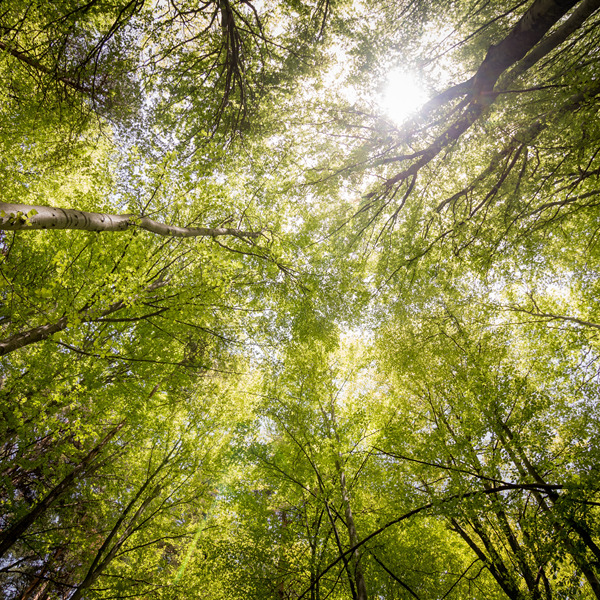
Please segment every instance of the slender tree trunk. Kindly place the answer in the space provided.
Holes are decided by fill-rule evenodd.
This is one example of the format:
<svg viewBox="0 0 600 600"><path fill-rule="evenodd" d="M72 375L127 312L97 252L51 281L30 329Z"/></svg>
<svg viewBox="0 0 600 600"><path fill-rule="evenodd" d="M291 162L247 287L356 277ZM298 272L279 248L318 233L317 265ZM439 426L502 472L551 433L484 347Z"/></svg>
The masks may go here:
<svg viewBox="0 0 600 600"><path fill-rule="evenodd" d="M49 586L50 581L47 579L42 582L42 583L38 590L37 590L33 596L26 596L20 600L44 600L48 598L48 594L47 589Z"/></svg>
<svg viewBox="0 0 600 600"><path fill-rule="evenodd" d="M149 496L143 502L133 516L123 533L114 545L101 561L102 552L107 548L106 542L100 549L86 576L70 598L70 600L80 600L84 591L94 584L105 569L115 557L122 546L131 534L137 521L147 508L153 499L158 496L160 492L160 488L158 485ZM111 532L106 541L110 541L122 523L123 520L133 504L133 500L122 515L123 518L119 520ZM139 491L143 492L146 486ZM138 499L139 493L134 500Z"/></svg>
<svg viewBox="0 0 600 600"><path fill-rule="evenodd" d="M39 72L49 76L59 82L79 92L87 95L91 95L91 89L83 85L77 80L72 78L65 74L62 74L41 64L38 60L30 56L26 53L9 44L0 41L0 50L7 53L23 63L26 64Z"/></svg>
<svg viewBox="0 0 600 600"><path fill-rule="evenodd" d="M347 485L345 472L342 462L342 457L339 451L341 441L338 433L337 422L333 400L332 399L330 410L330 417L337 445L335 463L336 469L338 473L343 506L348 534L351 548L357 546L360 541L357 531L352 511L349 491ZM357 600L367 600L367 591L361 561L362 555L361 551L358 547L351 555L357 591Z"/></svg>
<svg viewBox="0 0 600 600"><path fill-rule="evenodd" d="M121 232L136 227L158 235L169 237L209 237L214 238L222 236L236 237L242 239L254 239L261 236L262 232L245 231L233 228L209 227L180 227L163 224L146 217L129 214L121 215L98 213L36 205L0 203L0 230L7 230L20 231L50 229L69 229L96 232Z"/></svg>
<svg viewBox="0 0 600 600"><path fill-rule="evenodd" d="M67 475L39 502L34 507L0 535L0 558L16 543L25 532L37 519L42 514L69 488L77 478L95 466L93 461L110 440L123 427L124 423L122 422L111 430L98 445L96 445L76 467Z"/></svg>
<svg viewBox="0 0 600 600"><path fill-rule="evenodd" d="M325 500L325 506L332 529L340 557L343 563L348 579L350 589L353 600L358 600L354 578L349 560L343 550L342 542L335 522L335 519L331 511L331 509L327 500Z"/></svg>
<svg viewBox="0 0 600 600"><path fill-rule="evenodd" d="M65 329L69 326L70 317L67 314L59 319L56 323L41 325L20 333L15 334L11 337L0 340L0 356L6 355L14 351L34 343L47 339L52 335ZM103 317L116 312L126 306L125 301L120 301L113 304L103 311L96 312L89 307L85 307L78 312L82 322L86 322ZM165 280L155 282L147 287L145 292L153 291L165 285Z"/></svg>
<svg viewBox="0 0 600 600"><path fill-rule="evenodd" d="M495 506L487 520L491 522L494 517L498 527L495 533L503 532L506 541L501 541L501 546L509 547L513 555L513 560L520 568L521 576L527 586L530 600L536 600L540 598L539 579L535 577L526 555L518 540L516 535L502 506L502 502L492 493L494 487L483 476L481 480L483 488L489 493ZM471 526L483 543L491 559L492 565L487 567L494 577L508 595L515 598L523 596L518 584L518 580L513 577L514 568L507 567L503 559L483 525L476 517L466 516L466 520ZM481 463L477 451L469 442L466 447L476 473L482 475L485 471ZM437 416L445 426L455 442L459 443L460 437L453 430L447 418L440 412ZM452 519L452 523L461 536L466 540L467 533L463 530L459 530L458 520ZM457 462L450 453L450 458L453 463ZM479 558L483 557L483 553L476 552ZM495 529L493 522L491 527ZM485 564L490 563L486 559ZM474 545L470 544L473 550Z"/></svg>
<svg viewBox="0 0 600 600"><path fill-rule="evenodd" d="M526 480L528 474L537 484L547 485L520 447L514 443L514 437L508 425L500 421L497 433L499 438L523 479ZM600 599L600 581L595 571L586 557L581 555L567 535L562 535L562 539L565 548L581 571L588 582L596 598ZM546 501L539 492L533 491L533 495L541 508L548 516L555 530L564 533L565 527L558 519L553 509ZM587 548L598 558L600 551L589 535L584 530L584 536L576 523L571 522L567 524L572 531L579 535ZM548 496L554 506L557 496L550 492Z"/></svg>
<svg viewBox="0 0 600 600"><path fill-rule="evenodd" d="M324 510L320 510L314 521L314 532L313 532L307 522L307 537L309 541L310 549L310 600L320 600L320 581L318 577L319 567L319 562L317 553L318 543L318 538L317 538Z"/></svg>
<svg viewBox="0 0 600 600"><path fill-rule="evenodd" d="M50 578L47 574L49 570L50 565L54 563L64 555L65 551L65 547L59 546L54 552L52 556L46 562L42 570L36 574L34 579L30 585L24 590L18 600L37 600L43 595L50 582Z"/></svg>
<svg viewBox="0 0 600 600"><path fill-rule="evenodd" d="M502 502L497 497L492 495L492 502L496 505L492 512L499 527L499 529L504 535L516 562L519 565L521 573L529 591L532 600L536 600L540 596L539 585L539 578L537 580L527 559L527 556L520 544L516 535L502 506ZM469 443L469 449L471 453L471 460L475 463L477 472L483 475L484 471L475 449ZM493 486L486 480L482 478L482 485L487 491L491 490ZM501 560L500 555L496 553L494 560ZM483 526L479 524L479 528L483 530ZM488 544L492 544L488 537ZM477 533L479 534L478 530L474 528ZM493 519L490 515L489 520Z"/></svg>
<svg viewBox="0 0 600 600"><path fill-rule="evenodd" d="M510 572L507 568L482 528L477 526L476 524L472 525L475 531L482 541L489 556L483 551L459 523L456 519L451 519L454 530L460 535L474 552L487 567L489 571L502 589L511 600L527 600L519 588L517 583Z"/></svg>
<svg viewBox="0 0 600 600"><path fill-rule="evenodd" d="M37 574L31 584L24 590L18 600L29 600L33 598L43 592L47 586L48 581L45 577L47 569L47 565L45 565L41 572ZM34 597L34 592L36 592Z"/></svg>
<svg viewBox="0 0 600 600"><path fill-rule="evenodd" d="M176 443L158 466L147 478L136 494L124 509L97 553L89 568L87 573L69 600L80 600L84 591L93 585L113 559L132 533L139 518L146 510L150 504L160 493L161 489L160 485L156 485L149 495L145 498L128 523L122 533L111 547L113 541L133 508L163 469L167 465L178 448Z"/></svg>
<svg viewBox="0 0 600 600"><path fill-rule="evenodd" d="M336 461L336 465L339 469L340 485L345 516L350 543L352 547L356 546L360 541L357 531L351 507L350 498L346 483L346 477L340 463ZM359 548L352 553L352 559L357 590L357 596L358 600L367 600L367 592L363 569L361 563L362 554Z"/></svg>

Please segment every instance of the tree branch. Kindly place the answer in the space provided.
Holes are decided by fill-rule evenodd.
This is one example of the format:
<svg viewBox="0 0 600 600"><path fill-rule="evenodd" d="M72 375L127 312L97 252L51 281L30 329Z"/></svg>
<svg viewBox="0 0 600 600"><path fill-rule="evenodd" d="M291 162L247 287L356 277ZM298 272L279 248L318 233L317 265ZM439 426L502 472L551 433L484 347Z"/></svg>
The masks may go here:
<svg viewBox="0 0 600 600"><path fill-rule="evenodd" d="M243 239L259 238L263 232L251 232L238 229L215 227L182 227L167 225L153 220L147 217L129 214L121 215L116 215L34 205L0 203L0 230L11 230L16 231L50 229L68 229L101 232L121 232L136 227L158 235L170 237L211 237L228 236Z"/></svg>

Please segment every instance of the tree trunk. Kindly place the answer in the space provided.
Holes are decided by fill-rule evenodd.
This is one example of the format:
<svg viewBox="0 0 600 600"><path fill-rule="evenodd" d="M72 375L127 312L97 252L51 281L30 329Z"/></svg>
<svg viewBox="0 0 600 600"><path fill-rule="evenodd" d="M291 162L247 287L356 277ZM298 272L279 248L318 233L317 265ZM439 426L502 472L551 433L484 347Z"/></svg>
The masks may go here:
<svg viewBox="0 0 600 600"><path fill-rule="evenodd" d="M578 0L534 0L530 7L505 38L496 45L491 46L473 78L467 82L470 88L470 101L460 117L431 143L421 154L419 159L401 172L385 181L384 186L388 193L397 185L417 175L420 170L429 163L445 148L460 138L483 114L489 105L493 103L497 94L494 88L501 75L523 58L534 48L552 26L577 4ZM462 87L454 86L463 93Z"/></svg>
<svg viewBox="0 0 600 600"><path fill-rule="evenodd" d="M80 600L84 591L93 585L113 559L132 533L139 518L146 510L152 501L160 494L161 486L157 485L143 501L115 543L110 547L134 506L141 498L159 474L169 463L173 455L179 447L177 442L154 471L148 477L135 495L122 512L105 540L97 552L83 580L78 586L69 600Z"/></svg>
<svg viewBox="0 0 600 600"><path fill-rule="evenodd" d="M122 546L131 534L138 519L145 511L153 499L159 495L161 487L157 486L152 492L144 501L133 516L120 538L101 561L102 552L107 548L108 544L122 523L122 521L133 504L133 500L122 515L123 518L118 521L108 538L99 551L86 576L70 598L70 600L80 600L84 591L94 584L105 569L115 557ZM144 485L140 491L143 492L146 486ZM134 500L138 499L139 493Z"/></svg>
<svg viewBox="0 0 600 600"><path fill-rule="evenodd" d="M508 597L512 600L526 600L510 570L506 566L482 528L473 523L471 524L474 530L481 539L488 554L483 551L456 519L452 518L451 522L455 531L461 536L478 557L486 566L490 573Z"/></svg>
<svg viewBox="0 0 600 600"><path fill-rule="evenodd" d="M8 338L0 340L0 356L3 356L28 345L45 340L55 333L62 331L68 327L70 318L67 314L59 319L56 323L42 325L14 335ZM126 306L125 301L120 301L113 304L103 311L96 312L92 311L90 307L85 307L78 312L82 322L87 322L91 320L103 317L118 311ZM164 280L160 280L153 283L146 288L146 292L153 291L167 284Z"/></svg>
<svg viewBox="0 0 600 600"><path fill-rule="evenodd" d="M91 96L92 91L89 87L82 85L79 81L68 76L68 75L59 73L43 65L36 59L29 56L29 55L13 46L0 41L0 49L22 62L42 73L51 77L57 81L81 93Z"/></svg>
<svg viewBox="0 0 600 600"><path fill-rule="evenodd" d="M351 547L357 546L360 541L355 524L351 507L349 494L347 489L345 473L339 462L336 463L339 468L340 485L342 496L342 500L349 538ZM367 593L365 580L361 562L361 553L360 549L356 549L352 554L352 559L357 590L357 596L358 600L367 600Z"/></svg>
<svg viewBox="0 0 600 600"><path fill-rule="evenodd" d="M577 4L579 0L534 0L527 11L504 39L498 44L490 47L474 78L473 85L473 93L475 97L491 93L500 75L517 62L524 58L529 51L533 49L553 25L567 13L571 8Z"/></svg>
<svg viewBox="0 0 600 600"><path fill-rule="evenodd" d="M341 442L338 431L334 404L332 400L330 408L330 420L333 427L334 435L337 445L335 463L339 478L342 501L348 534L351 548L357 546L360 542L353 516L350 499L350 495L347 486L345 471L342 462L343 458L339 450ZM361 561L362 556L361 549L357 548L352 553L351 557L357 591L357 600L367 600L367 591Z"/></svg>
<svg viewBox="0 0 600 600"><path fill-rule="evenodd" d="M34 205L4 203L0 203L0 230L11 230L16 231L50 229L70 229L97 232L121 232L136 227L165 237L210 237L229 236L245 239L259 238L263 232L251 232L232 228L180 227L157 222L147 217L129 214L123 215L116 215Z"/></svg>
<svg viewBox="0 0 600 600"><path fill-rule="evenodd" d="M503 87L516 79L528 70L544 57L561 44L584 23L586 19L594 13L600 6L600 0L584 0L573 12L567 20L551 34L545 38L538 44L520 61L515 66L508 75L508 77L502 79L501 84Z"/></svg>
<svg viewBox="0 0 600 600"><path fill-rule="evenodd" d="M496 432L502 444L525 481L528 474L537 484L546 485L544 481L518 444L514 444L514 435L506 423L499 421L499 428ZM563 545L583 574L588 582L596 598L600 599L600 582L591 561L578 550L566 534L562 536ZM533 491L533 495L544 513L548 515L554 529L559 532L564 532L565 526L559 520L553 510L539 492ZM581 528L572 522L567 524L573 532L578 534L586 546L598 558L600 551L589 535L581 535ZM557 498L556 494L549 493L548 496L553 506Z"/></svg>
<svg viewBox="0 0 600 600"><path fill-rule="evenodd" d="M46 511L61 494L69 488L76 478L88 471L94 460L103 448L118 431L123 427L124 423L122 422L109 432L99 444L95 446L77 466L67 475L39 502L27 513L0 535L0 558L14 545L30 526L34 523L41 514Z"/></svg>

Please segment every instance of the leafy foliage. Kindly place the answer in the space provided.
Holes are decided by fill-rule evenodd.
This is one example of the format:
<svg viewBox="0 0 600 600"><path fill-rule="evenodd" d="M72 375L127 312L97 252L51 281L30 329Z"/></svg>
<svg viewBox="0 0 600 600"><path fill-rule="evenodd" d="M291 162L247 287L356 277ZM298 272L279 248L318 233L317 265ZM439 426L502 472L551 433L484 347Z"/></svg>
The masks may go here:
<svg viewBox="0 0 600 600"><path fill-rule="evenodd" d="M0 8L0 166L4 205L48 206L91 213L130 214L132 226L146 218L171 226L251 231L251 236L186 238L158 237L135 226L121 232L34 229L24 213L18 231L0 230L0 574L3 598L258 598L256 599L600 598L598 362L599 358L598 71L598 0L535 0L523 2L170 1L66 0L50 4L14 1ZM377 104L387 75L401 65L420 74L431 100L400 124Z"/></svg>

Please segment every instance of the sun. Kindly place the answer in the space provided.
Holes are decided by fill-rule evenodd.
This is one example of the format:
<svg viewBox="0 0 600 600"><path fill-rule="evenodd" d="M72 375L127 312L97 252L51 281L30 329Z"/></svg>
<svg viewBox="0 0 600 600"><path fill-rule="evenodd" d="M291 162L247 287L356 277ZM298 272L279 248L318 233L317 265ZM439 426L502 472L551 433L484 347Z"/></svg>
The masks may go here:
<svg viewBox="0 0 600 600"><path fill-rule="evenodd" d="M380 106L385 112L395 123L400 124L418 110L428 99L428 95L420 81L414 74L399 69L390 72L380 102Z"/></svg>

